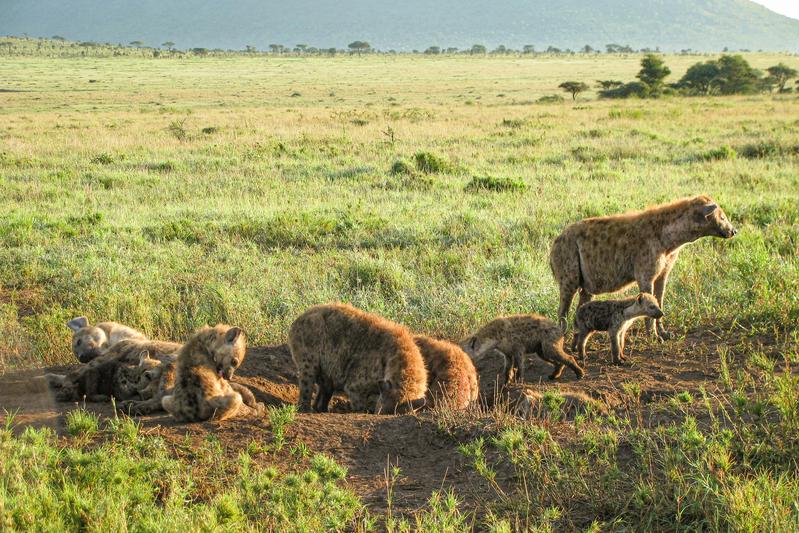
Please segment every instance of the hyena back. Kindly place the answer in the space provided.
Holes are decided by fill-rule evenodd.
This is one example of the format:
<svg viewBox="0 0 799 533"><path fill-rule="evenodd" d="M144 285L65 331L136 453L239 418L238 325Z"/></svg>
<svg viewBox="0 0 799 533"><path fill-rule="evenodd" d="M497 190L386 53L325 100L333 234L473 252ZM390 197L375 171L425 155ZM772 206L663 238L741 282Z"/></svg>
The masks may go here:
<svg viewBox="0 0 799 533"><path fill-rule="evenodd" d="M442 404L458 409L463 409L478 399L479 387L478 377L474 364L467 354L455 344L422 335L415 335L414 341L419 349L426 366L428 376L427 383L427 399L430 406Z"/></svg>
<svg viewBox="0 0 799 533"><path fill-rule="evenodd" d="M374 314L370 314L345 304L328 304L309 308L293 322L289 335L289 347L298 371L300 395L297 409L307 413L313 409L324 413L334 392L341 391L347 395L354 411L397 413L416 408L424 404L427 376L422 357L410 333L406 328ZM315 384L319 388L315 400L313 394Z"/></svg>
<svg viewBox="0 0 799 533"><path fill-rule="evenodd" d="M132 339L143 340L147 337L142 333L130 327L114 322L102 322L92 326L86 317L82 316L70 320L66 325L73 332L72 341L72 349L79 362L86 363L103 354L107 349L123 339Z"/></svg>

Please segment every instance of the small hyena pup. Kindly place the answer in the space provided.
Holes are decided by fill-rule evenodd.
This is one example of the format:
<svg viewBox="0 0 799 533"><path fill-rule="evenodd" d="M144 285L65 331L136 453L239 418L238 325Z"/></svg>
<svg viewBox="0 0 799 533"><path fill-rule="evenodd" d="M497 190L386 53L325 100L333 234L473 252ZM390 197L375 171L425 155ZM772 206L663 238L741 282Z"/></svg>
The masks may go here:
<svg viewBox="0 0 799 533"><path fill-rule="evenodd" d="M289 331L289 345L293 359L297 367L300 392L298 406L300 412L326 412L333 393L340 391L346 394L354 411L389 414L406 412L424 406L427 380L427 374L422 357L410 333L406 328L379 316L365 312L345 304L329 304L311 307L294 321ZM318 390L314 399L314 385Z"/></svg>
<svg viewBox="0 0 799 533"><path fill-rule="evenodd" d="M128 400L138 396L138 388L144 368L137 365L129 365L117 359L96 359L97 364L83 365L66 375L61 389L56 392L56 400L61 401L77 401L84 399L90 402L109 402L112 397L118 400Z"/></svg>
<svg viewBox="0 0 799 533"><path fill-rule="evenodd" d="M99 356L107 349L123 339L135 339L142 340L146 338L144 334L134 329L115 322L104 322L91 326L86 317L82 316L71 320L66 324L69 329L73 331L72 344L73 353L81 363L86 363Z"/></svg>
<svg viewBox="0 0 799 533"><path fill-rule="evenodd" d="M428 376L427 385L427 398L429 406L443 405L458 409L464 409L478 399L479 387L478 377L474 364L467 354L455 344L422 335L415 335L414 341L419 349L426 366Z"/></svg>
<svg viewBox="0 0 799 533"><path fill-rule="evenodd" d="M556 323L540 315L530 314L528 315L516 315L498 318L483 326L477 333L462 342L461 346L474 361L478 360L491 350L499 351L505 357L505 383L509 383L517 378L523 381L525 354L535 353L544 360L554 365L555 369L549 378L556 379L560 377L565 366L571 368L579 380L585 373L572 356L566 353L563 348L564 340L562 331Z"/></svg>
<svg viewBox="0 0 799 533"><path fill-rule="evenodd" d="M161 401L163 409L179 420L192 422L212 419L219 421L236 416L262 414L264 405L258 404L254 407L248 406L244 401L241 393L237 389L243 386L234 386L229 381L245 357L246 345L244 334L240 328L223 325L212 327L205 327L194 334L178 352L176 366L175 385L171 394L163 397Z"/></svg>
<svg viewBox="0 0 799 533"><path fill-rule="evenodd" d="M609 333L613 363L618 364L625 359L624 354L625 336L627 331L634 321L640 318L661 319L664 314L660 308L656 299L653 295L646 293L641 293L636 297L617 300L591 301L579 307L576 313L575 324L576 331L571 351L578 351L580 359L585 358L585 350L588 339L594 332L605 331Z"/></svg>

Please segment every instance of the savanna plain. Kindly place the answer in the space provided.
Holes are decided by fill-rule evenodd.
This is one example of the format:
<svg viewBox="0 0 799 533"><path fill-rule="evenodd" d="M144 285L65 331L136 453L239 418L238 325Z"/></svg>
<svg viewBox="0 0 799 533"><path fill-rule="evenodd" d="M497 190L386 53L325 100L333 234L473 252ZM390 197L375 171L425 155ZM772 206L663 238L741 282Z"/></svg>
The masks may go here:
<svg viewBox="0 0 799 533"><path fill-rule="evenodd" d="M410 55L347 57L47 58L0 57L0 417L0 530L173 531L197 530L580 531L636 530L789 531L799 530L799 258L799 97L796 93L746 96L600 100L590 91L562 101L540 101L565 80L634 79L641 56L427 57ZM619 213L702 193L713 196L740 231L732 240L703 239L685 248L672 274L664 310L672 339L658 344L639 327L631 332L629 367L611 366L606 336L591 340L585 378L547 382L545 365L531 365L525 381L542 395L540 407L523 418L503 399L462 412L440 408L411 416L348 414L343 401L329 414L296 414L295 372L284 345L291 320L312 304L342 300L436 337L459 340L498 315L535 311L555 319L559 294L547 261L552 240L567 224L589 216ZM79 315L129 324L156 338L180 341L202 325L223 322L243 327L252 352L238 374L270 408L265 419L182 425L161 416L130 418L103 404L57 404L48 393L26 385L41 369L73 364L67 320ZM761 70L781 61L799 68L796 57L747 53L747 61ZM676 80L699 56L665 56ZM568 394L591 400L575 410Z"/></svg>

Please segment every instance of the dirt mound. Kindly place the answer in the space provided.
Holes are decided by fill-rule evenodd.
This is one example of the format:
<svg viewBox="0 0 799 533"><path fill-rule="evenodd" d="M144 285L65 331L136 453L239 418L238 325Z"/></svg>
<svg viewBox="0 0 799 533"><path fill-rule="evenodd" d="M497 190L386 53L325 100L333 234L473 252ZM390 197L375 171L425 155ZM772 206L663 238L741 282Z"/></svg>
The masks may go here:
<svg viewBox="0 0 799 533"><path fill-rule="evenodd" d="M408 511L421 507L435 489L453 487L467 503L491 493L489 488L466 464L457 449L458 443L438 430L431 416L379 416L347 412L346 398L336 397L331 404L333 412L326 414L299 414L286 431L290 443L303 442L312 452L327 454L349 469L348 482L372 509L382 510L386 503L385 470L387 462L399 465L403 473L396 486L395 503L397 512ZM717 386L718 350L721 345L732 355L732 363L744 356L742 347L754 345L768 353L769 339L745 340L726 337L724 342L711 332L696 332L678 341L661 344L644 342L634 337L627 341L633 352L629 366L610 366L606 339L596 335L588 355L585 378L577 380L567 372L559 381L548 381L552 367L534 356L528 360L525 386L534 399L551 390L584 402L595 401L609 409L623 407L635 394L643 404L684 391L698 391L701 386L712 393ZM64 430L64 415L78 404L56 402L42 378L46 371L65 372L67 366L43 370L30 370L10 373L0 377L0 408L14 414L17 426L49 426L61 434ZM271 406L297 402L296 370L286 345L251 347L235 379L251 388L258 399ZM253 442L271 442L273 438L268 420L237 420L220 423L178 424L165 414L142 417L142 426L176 442L183 442L187 434L196 439L213 433L231 454ZM488 356L476 364L481 380L481 392L488 403L500 396L495 383L502 372L502 358ZM105 417L114 416L112 405L90 403L85 407ZM8 418L0 410L0 419Z"/></svg>

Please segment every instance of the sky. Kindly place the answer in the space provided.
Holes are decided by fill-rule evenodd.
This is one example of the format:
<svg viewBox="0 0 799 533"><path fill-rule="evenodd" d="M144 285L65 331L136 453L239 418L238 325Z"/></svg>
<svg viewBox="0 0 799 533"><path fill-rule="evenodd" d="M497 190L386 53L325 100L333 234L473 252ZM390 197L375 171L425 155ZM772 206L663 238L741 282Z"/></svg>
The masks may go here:
<svg viewBox="0 0 799 533"><path fill-rule="evenodd" d="M794 18L799 19L799 0L754 0L755 2L763 5L775 12Z"/></svg>

